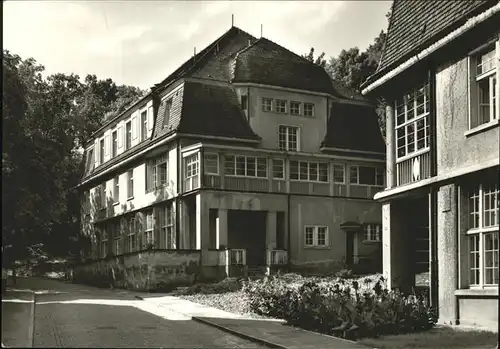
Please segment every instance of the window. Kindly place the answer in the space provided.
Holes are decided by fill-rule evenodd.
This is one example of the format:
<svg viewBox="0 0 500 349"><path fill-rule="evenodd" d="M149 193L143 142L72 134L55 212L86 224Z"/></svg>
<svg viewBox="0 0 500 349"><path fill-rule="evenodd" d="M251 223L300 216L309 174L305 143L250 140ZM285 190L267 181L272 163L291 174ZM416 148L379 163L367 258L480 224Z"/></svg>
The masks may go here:
<svg viewBox="0 0 500 349"><path fill-rule="evenodd" d="M125 144L125 150L127 150L131 148L132 133L131 122L132 121L130 121L126 123L126 130L125 135L126 139Z"/></svg>
<svg viewBox="0 0 500 349"><path fill-rule="evenodd" d="M106 207L106 184L104 183L99 186L98 191L99 208L101 209L105 209Z"/></svg>
<svg viewBox="0 0 500 349"><path fill-rule="evenodd" d="M115 157L117 155L118 139L118 132L116 131L115 130L112 134L112 157Z"/></svg>
<svg viewBox="0 0 500 349"><path fill-rule="evenodd" d="M496 66L496 54L495 47L490 47L489 50L483 52L471 58L471 74L473 78L471 89L471 103L472 107L470 113L470 129L492 121L498 119L497 102L498 100L497 95Z"/></svg>
<svg viewBox="0 0 500 349"><path fill-rule="evenodd" d="M469 218L467 234L469 253L469 284L473 287L480 287L494 285L498 285L499 259L499 204L500 196L498 186L495 179L491 183L478 185L468 191L468 214Z"/></svg>
<svg viewBox="0 0 500 349"><path fill-rule="evenodd" d="M295 115L300 115L300 107L301 103L300 102L292 101L290 103L290 114Z"/></svg>
<svg viewBox="0 0 500 349"><path fill-rule="evenodd" d="M169 203L167 206L160 209L159 219L160 231L160 248L172 249L176 248L175 234L174 225L174 218L173 205Z"/></svg>
<svg viewBox="0 0 500 349"><path fill-rule="evenodd" d="M299 151L299 135L300 131L299 127L292 126L288 126L280 125L279 128L278 140L279 146L279 150L292 151Z"/></svg>
<svg viewBox="0 0 500 349"><path fill-rule="evenodd" d="M328 182L328 163L323 163L292 160L294 161L290 161L290 179L293 180L303 181L322 182Z"/></svg>
<svg viewBox="0 0 500 349"><path fill-rule="evenodd" d="M248 96L246 95L241 95L240 100L240 102L242 110L247 111L248 107Z"/></svg>
<svg viewBox="0 0 500 349"><path fill-rule="evenodd" d="M276 112L279 113L286 113L287 111L287 102L288 101L284 100L277 99L276 102Z"/></svg>
<svg viewBox="0 0 500 349"><path fill-rule="evenodd" d="M397 153L398 158L406 156L423 149L428 149L430 144L429 109L430 94L429 85L427 82L405 94L402 98L396 101L396 123Z"/></svg>
<svg viewBox="0 0 500 349"><path fill-rule="evenodd" d="M164 127L168 126L170 119L171 110L172 104L172 100L171 98L167 100L164 103L165 108L164 111L163 127Z"/></svg>
<svg viewBox="0 0 500 349"><path fill-rule="evenodd" d="M205 153L204 156L204 170L205 174L213 174L218 175L219 171L218 164L218 154L209 153Z"/></svg>
<svg viewBox="0 0 500 349"><path fill-rule="evenodd" d="M367 185L384 186L384 173L383 169L374 167L362 166L350 166L349 171L350 184L361 185Z"/></svg>
<svg viewBox="0 0 500 349"><path fill-rule="evenodd" d="M121 250L121 237L117 236L119 237L115 237L114 243L115 243L114 247L115 255L120 255L122 253Z"/></svg>
<svg viewBox="0 0 500 349"><path fill-rule="evenodd" d="M133 198L134 194L134 183L133 174L133 170L129 170L127 173L127 179L128 177L127 184L127 198Z"/></svg>
<svg viewBox="0 0 500 349"><path fill-rule="evenodd" d="M272 159L272 166L273 178L276 179L285 179L284 164L284 160L282 159Z"/></svg>
<svg viewBox="0 0 500 349"><path fill-rule="evenodd" d="M324 226L305 226L305 247L328 247L328 227Z"/></svg>
<svg viewBox="0 0 500 349"><path fill-rule="evenodd" d="M380 224L365 224L364 227L364 239L365 241L374 242L379 242L381 241L381 237L382 225Z"/></svg>
<svg viewBox="0 0 500 349"><path fill-rule="evenodd" d="M90 148L87 153L86 164L85 169L85 173L88 173L93 170L95 165L94 158L94 148Z"/></svg>
<svg viewBox="0 0 500 349"><path fill-rule="evenodd" d="M272 110L273 99L269 98L262 97L262 110L267 112L271 112L273 109Z"/></svg>
<svg viewBox="0 0 500 349"><path fill-rule="evenodd" d="M199 171L199 161L198 157L199 155L198 153L185 157L185 177L186 179L194 177L198 175Z"/></svg>
<svg viewBox="0 0 500 349"><path fill-rule="evenodd" d="M147 130L148 126L147 124L148 120L147 114L147 110L146 110L141 113L141 141L146 139L147 137Z"/></svg>
<svg viewBox="0 0 500 349"><path fill-rule="evenodd" d="M312 103L304 103L304 116L313 117L314 115L314 104Z"/></svg>
<svg viewBox="0 0 500 349"><path fill-rule="evenodd" d="M146 167L146 192L148 192L164 186L166 185L168 180L167 175L168 168L167 163L167 157L168 153L165 153L160 156L155 158L148 161Z"/></svg>
<svg viewBox="0 0 500 349"><path fill-rule="evenodd" d="M113 194L114 204L119 203L119 176L115 176L113 180Z"/></svg>
<svg viewBox="0 0 500 349"><path fill-rule="evenodd" d="M135 219L136 218L132 217L129 219L129 223L127 241L128 252L134 252L136 249L136 224Z"/></svg>
<svg viewBox="0 0 500 349"><path fill-rule="evenodd" d="M145 213L145 222L144 233L143 248L149 248L150 246L154 246L153 219L153 212L151 211L147 213Z"/></svg>
<svg viewBox="0 0 500 349"><path fill-rule="evenodd" d="M235 176L252 177L267 178L267 159L265 158L245 156L238 156L228 155L224 157L225 171L225 175Z"/></svg>
<svg viewBox="0 0 500 349"><path fill-rule="evenodd" d="M333 167L333 171L334 183L338 183L343 184L345 183L345 166L341 164L334 164Z"/></svg>
<svg viewBox="0 0 500 349"><path fill-rule="evenodd" d="M103 228L101 233L101 237L100 246L101 248L100 255L102 259L108 255L108 236L106 231L105 228Z"/></svg>
<svg viewBox="0 0 500 349"><path fill-rule="evenodd" d="M100 162L101 164L104 163L104 159L105 143L104 138L100 140L100 153L99 151L100 158Z"/></svg>

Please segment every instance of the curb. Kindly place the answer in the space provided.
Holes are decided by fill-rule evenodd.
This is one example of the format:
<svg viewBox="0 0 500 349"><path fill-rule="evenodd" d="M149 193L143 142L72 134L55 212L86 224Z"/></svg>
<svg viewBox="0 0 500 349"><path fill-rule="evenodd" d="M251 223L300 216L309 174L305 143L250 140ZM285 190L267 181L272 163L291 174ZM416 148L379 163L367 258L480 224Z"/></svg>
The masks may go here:
<svg viewBox="0 0 500 349"><path fill-rule="evenodd" d="M240 337L254 342L275 348L284 349L289 349L286 347L278 344L259 338L234 330L229 328L201 318L197 317L191 317L194 321L208 325L219 329L226 332Z"/></svg>
<svg viewBox="0 0 500 349"><path fill-rule="evenodd" d="M180 314L190 317L194 321L207 325L217 328L223 331L237 336L257 343L265 345L269 347L280 349L289 349L286 347L278 344L259 338L249 335L240 332L226 327L198 317L182 313ZM136 295L133 297L140 300L146 301L142 296ZM177 310L176 312L180 313ZM174 310L169 310L172 311Z"/></svg>

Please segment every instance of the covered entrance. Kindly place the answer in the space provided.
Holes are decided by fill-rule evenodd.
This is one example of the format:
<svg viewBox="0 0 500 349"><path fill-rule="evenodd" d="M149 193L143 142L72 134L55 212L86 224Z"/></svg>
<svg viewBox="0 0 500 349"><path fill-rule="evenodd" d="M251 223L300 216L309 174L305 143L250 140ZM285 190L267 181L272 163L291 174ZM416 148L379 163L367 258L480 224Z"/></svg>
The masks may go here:
<svg viewBox="0 0 500 349"><path fill-rule="evenodd" d="M266 225L267 211L228 210L228 216L227 220L228 228L228 247L231 249L246 249L246 263L249 267L266 265Z"/></svg>

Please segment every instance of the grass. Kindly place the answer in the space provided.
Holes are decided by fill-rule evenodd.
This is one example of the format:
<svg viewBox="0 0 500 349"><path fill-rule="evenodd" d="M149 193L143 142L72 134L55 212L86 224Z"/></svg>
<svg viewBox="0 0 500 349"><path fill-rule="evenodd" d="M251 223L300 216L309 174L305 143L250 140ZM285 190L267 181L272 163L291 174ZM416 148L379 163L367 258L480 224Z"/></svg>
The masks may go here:
<svg viewBox="0 0 500 349"><path fill-rule="evenodd" d="M375 338L364 338L359 340L359 342L370 347L380 349L398 349L402 348L409 349L432 349L436 348L459 349L492 349L496 348L498 333L476 330L463 330L439 326L426 332L386 336Z"/></svg>

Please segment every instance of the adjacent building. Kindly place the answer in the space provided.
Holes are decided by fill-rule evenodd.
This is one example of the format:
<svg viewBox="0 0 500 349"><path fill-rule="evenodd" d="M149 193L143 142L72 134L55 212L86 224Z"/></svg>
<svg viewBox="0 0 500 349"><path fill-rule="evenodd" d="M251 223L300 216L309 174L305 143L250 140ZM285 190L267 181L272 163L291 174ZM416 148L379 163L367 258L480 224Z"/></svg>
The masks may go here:
<svg viewBox="0 0 500 349"><path fill-rule="evenodd" d="M387 188L374 196L383 205L383 269L392 287L410 290L415 283L415 275L429 269L431 273L431 299L438 308L440 322L451 324L476 324L498 329L499 231L499 108L500 49L499 45L500 25L500 5L498 1L411 1L395 0L393 4L387 39L378 70L363 86L363 94L386 98Z"/></svg>
<svg viewBox="0 0 500 349"><path fill-rule="evenodd" d="M322 68L265 38L256 38L233 26L206 48L191 58L123 113L107 120L85 147L86 169L79 187L83 195L82 228L92 239L92 248L87 257L95 260L148 250L200 251L200 265L223 265L230 274L231 266L241 266L247 269L279 266L293 270L309 270L317 272L333 272L345 266L369 270L381 265L381 204L374 201L372 196L385 187L385 146L374 109L364 98L334 83Z"/></svg>

